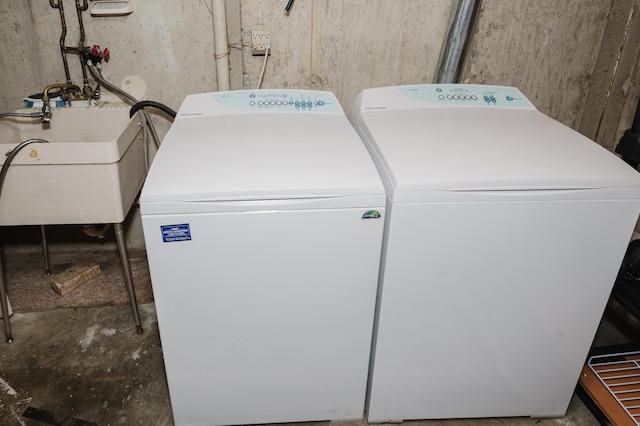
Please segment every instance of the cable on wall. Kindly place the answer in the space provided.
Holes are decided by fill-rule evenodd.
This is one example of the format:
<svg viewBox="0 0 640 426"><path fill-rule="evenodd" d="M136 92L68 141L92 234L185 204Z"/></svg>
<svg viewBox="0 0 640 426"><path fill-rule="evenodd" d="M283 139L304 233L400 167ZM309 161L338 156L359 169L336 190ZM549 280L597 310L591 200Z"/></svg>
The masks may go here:
<svg viewBox="0 0 640 426"><path fill-rule="evenodd" d="M293 6L294 0L288 0L288 2L286 6L285 7L285 14L288 15L292 6Z"/></svg>
<svg viewBox="0 0 640 426"><path fill-rule="evenodd" d="M261 71L258 82L256 88L256 89L260 89L261 86L263 81L267 63L269 55L270 47L266 46L265 51L264 59Z"/></svg>

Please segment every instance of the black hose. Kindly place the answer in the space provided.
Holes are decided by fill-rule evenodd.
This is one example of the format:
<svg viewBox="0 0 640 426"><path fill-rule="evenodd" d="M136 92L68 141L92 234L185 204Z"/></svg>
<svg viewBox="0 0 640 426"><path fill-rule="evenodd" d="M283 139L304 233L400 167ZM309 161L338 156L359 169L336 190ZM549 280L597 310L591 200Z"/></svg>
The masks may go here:
<svg viewBox="0 0 640 426"><path fill-rule="evenodd" d="M176 116L176 112L169 107L161 103L153 101L146 100L138 102L131 107L130 112L130 119L137 111L146 107L153 107L161 110L173 118L177 117Z"/></svg>
<svg viewBox="0 0 640 426"><path fill-rule="evenodd" d="M13 149L6 154L7 157L0 169L0 195L1 193L3 184L10 165L15 157L23 148L32 143L48 143L48 141L41 139L29 139L24 141L18 145Z"/></svg>
<svg viewBox="0 0 640 426"><path fill-rule="evenodd" d="M287 13L288 14L293 4L294 0L289 0L286 6L285 7L285 13Z"/></svg>
<svg viewBox="0 0 640 426"><path fill-rule="evenodd" d="M631 128L626 130L615 148L615 152L620 155L625 162L635 169L637 169L640 164L640 100L639 101L635 113L634 119Z"/></svg>

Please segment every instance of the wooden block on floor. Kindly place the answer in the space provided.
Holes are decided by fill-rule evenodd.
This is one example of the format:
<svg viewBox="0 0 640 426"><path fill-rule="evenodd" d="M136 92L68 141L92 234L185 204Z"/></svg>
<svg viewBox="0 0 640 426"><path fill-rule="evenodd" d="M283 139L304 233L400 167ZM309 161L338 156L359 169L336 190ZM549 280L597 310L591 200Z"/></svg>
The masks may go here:
<svg viewBox="0 0 640 426"><path fill-rule="evenodd" d="M53 290L62 296L67 294L100 273L100 265L92 260L84 262L78 263L71 266L62 272L52 276L50 280Z"/></svg>

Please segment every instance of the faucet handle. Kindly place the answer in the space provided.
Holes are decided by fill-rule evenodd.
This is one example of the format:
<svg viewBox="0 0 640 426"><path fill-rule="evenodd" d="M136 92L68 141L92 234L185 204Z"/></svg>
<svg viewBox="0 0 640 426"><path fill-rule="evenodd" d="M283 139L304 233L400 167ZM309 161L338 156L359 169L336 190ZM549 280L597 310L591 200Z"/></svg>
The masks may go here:
<svg viewBox="0 0 640 426"><path fill-rule="evenodd" d="M100 49L99 45L93 45L91 49L90 54L92 62L97 63L98 63L103 59L107 62L109 61L110 57L110 53L107 47L102 50Z"/></svg>

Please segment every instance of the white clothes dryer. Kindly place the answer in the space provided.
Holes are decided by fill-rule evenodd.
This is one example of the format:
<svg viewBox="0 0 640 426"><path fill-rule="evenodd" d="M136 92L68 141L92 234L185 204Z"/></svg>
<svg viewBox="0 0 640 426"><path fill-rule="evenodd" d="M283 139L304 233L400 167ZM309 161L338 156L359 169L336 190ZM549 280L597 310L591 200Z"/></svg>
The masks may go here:
<svg viewBox="0 0 640 426"><path fill-rule="evenodd" d="M508 87L439 84L366 89L356 98L349 116L376 163L388 195L376 323L368 392L367 415L369 422L427 419L514 416L563 416L568 405L609 296L640 210L640 175L609 151L538 111L518 89Z"/></svg>

